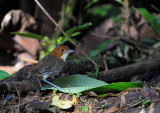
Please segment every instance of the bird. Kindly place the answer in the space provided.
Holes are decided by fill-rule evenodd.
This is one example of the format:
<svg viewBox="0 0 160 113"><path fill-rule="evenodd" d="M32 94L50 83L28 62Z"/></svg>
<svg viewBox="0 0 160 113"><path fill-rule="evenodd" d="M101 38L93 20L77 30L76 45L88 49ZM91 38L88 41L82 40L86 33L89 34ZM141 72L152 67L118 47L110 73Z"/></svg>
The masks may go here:
<svg viewBox="0 0 160 113"><path fill-rule="evenodd" d="M30 72L27 77L27 79L31 76L42 77L42 80L47 83L51 85L55 88L61 90L62 90L61 88L55 85L47 80L46 79L50 76L54 76L58 74L63 68L65 64L67 57L69 54L74 52L75 51L70 49L66 46L58 46L56 47L47 55L40 60ZM43 88L40 82L38 78L37 78L39 83L40 83L40 86L42 90Z"/></svg>

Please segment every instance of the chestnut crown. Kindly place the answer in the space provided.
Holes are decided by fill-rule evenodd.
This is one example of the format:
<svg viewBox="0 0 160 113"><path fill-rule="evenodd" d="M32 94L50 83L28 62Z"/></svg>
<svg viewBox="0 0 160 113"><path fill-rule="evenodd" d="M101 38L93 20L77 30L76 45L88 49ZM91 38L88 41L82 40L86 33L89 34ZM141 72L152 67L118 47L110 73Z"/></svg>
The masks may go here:
<svg viewBox="0 0 160 113"><path fill-rule="evenodd" d="M50 54L65 61L66 61L67 56L71 53L74 52L74 51L70 49L66 46L57 46L56 48L52 50Z"/></svg>

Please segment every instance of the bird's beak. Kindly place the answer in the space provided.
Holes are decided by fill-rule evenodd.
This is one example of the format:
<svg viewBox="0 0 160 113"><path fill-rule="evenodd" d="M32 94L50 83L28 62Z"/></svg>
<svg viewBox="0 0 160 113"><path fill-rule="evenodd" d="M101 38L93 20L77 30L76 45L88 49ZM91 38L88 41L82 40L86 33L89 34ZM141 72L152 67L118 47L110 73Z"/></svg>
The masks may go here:
<svg viewBox="0 0 160 113"><path fill-rule="evenodd" d="M74 51L69 49L69 50L64 53L61 57L61 60L62 58L65 62L66 60L66 59L69 54L74 52Z"/></svg>
<svg viewBox="0 0 160 113"><path fill-rule="evenodd" d="M68 54L71 53L75 52L73 51L75 50L71 50L71 49L67 51Z"/></svg>

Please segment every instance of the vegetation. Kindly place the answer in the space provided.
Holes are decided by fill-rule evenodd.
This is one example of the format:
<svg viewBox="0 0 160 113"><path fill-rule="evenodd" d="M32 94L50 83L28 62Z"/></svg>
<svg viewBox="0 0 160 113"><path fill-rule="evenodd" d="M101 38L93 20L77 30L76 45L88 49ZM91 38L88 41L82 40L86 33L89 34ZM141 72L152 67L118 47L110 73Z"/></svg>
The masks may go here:
<svg viewBox="0 0 160 113"><path fill-rule="evenodd" d="M33 81L26 81L25 77L34 66L34 63L30 66L25 66L15 74L11 75L4 71L0 70L0 92L7 91L11 94L15 92L11 90L17 90L18 94L15 96L19 98L18 103L14 97L14 96L7 97L6 93L2 93L3 96L0 102L0 111L8 110L8 111L12 112L11 108L6 107L8 102L8 106L12 104L12 101L15 105L22 106L28 106L38 111L43 111L44 109L34 107L40 105L47 106L45 110L53 112L58 112L55 108L49 105L56 106L61 109L74 109L73 106L81 112L88 112L94 110L101 112L113 112L126 110L133 107L141 105L141 108L144 109L153 103L152 98L151 90L155 90L158 85L158 78L159 72L160 58L159 60L160 22L158 16L149 11L145 8L137 8L133 6L129 0L115 0L114 2L108 3L104 1L96 0L83 1L72 0L68 0L68 2L64 3L65 6L61 12L61 18L58 23L53 18L51 19L44 10L42 10L50 19L57 28L52 37L41 35L44 33L36 34L34 32L16 31L9 31L11 36L16 36L29 38L37 40L40 42L41 49L39 52L38 61L48 54L58 45L67 45L75 49L83 55L85 57L77 56L80 58L73 56L68 60L67 64L72 64L66 66L62 72L51 82L63 89L57 91L58 97L54 88L48 84L44 86L43 90L38 88L40 87L36 79L34 82L35 86L31 86ZM29 84L25 87L33 87L33 95L29 94L29 88L17 87L18 86L24 85L28 82ZM143 34L142 29L147 30L151 28L152 35L149 35ZM67 95L70 99L62 99L59 94L64 96ZM41 10L42 7L37 0L35 1ZM12 84L13 80L15 86L8 87L8 84ZM108 102L106 101L111 97L116 98ZM101 28L98 25L102 26L105 22L108 23ZM22 93L28 91L28 96ZM119 106L114 106L116 100ZM159 101L155 96L155 101L159 103ZM29 109L21 109L22 112ZM127 103L126 99L132 101ZM15 109L19 109L19 107L12 107ZM76 7L81 7L79 11ZM147 24L147 28L142 26ZM112 80L107 80L107 78L112 78ZM39 94L37 94L35 90L38 90ZM93 99L89 96L94 96L94 101ZM78 6L79 2L83 5ZM82 42L87 40L89 43ZM78 67L80 71L76 72ZM133 76L138 77L135 80ZM155 83L153 86L153 81L157 81ZM143 70L148 70L145 72L141 71ZM116 72L118 76L114 76ZM99 104L95 104L97 100ZM141 66L141 69L136 67ZM126 94L130 97L125 97ZM20 99L23 98L23 103ZM146 36L144 38L140 35ZM86 45L91 43L93 45ZM113 25L109 25L110 22ZM83 51L89 51L87 53ZM148 59L145 62L144 59ZM22 92L18 91L22 89ZM132 106L128 105L132 103ZM96 21L101 20L102 22ZM92 50L89 49L91 46ZM131 73L135 72L134 75ZM49 89L50 93L47 92ZM142 90L146 88L147 90ZM73 98L71 102L71 97Z"/></svg>

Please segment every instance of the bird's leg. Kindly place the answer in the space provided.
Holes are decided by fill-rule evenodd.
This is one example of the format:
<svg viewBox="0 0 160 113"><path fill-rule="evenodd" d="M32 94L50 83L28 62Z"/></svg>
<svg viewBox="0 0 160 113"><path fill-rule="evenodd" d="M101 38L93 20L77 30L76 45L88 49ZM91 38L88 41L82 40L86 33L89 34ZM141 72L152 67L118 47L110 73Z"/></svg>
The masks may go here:
<svg viewBox="0 0 160 113"><path fill-rule="evenodd" d="M43 79L44 81L45 82L51 85L55 88L60 90L64 90L63 89L57 86L50 82L45 79Z"/></svg>
<svg viewBox="0 0 160 113"><path fill-rule="evenodd" d="M39 79L37 78L38 81L41 88L42 90L43 88L43 87Z"/></svg>

